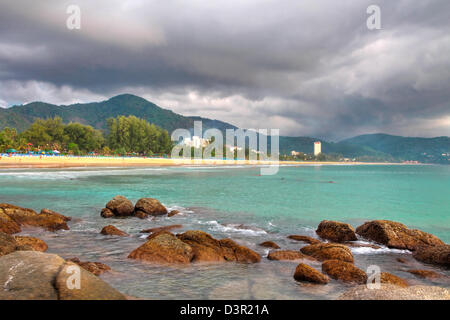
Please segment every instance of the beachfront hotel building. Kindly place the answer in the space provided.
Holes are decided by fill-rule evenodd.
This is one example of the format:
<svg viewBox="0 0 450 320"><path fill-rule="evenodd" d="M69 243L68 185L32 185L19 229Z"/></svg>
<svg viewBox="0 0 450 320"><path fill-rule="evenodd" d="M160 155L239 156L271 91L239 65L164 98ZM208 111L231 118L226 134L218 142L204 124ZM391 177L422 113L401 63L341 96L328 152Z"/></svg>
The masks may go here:
<svg viewBox="0 0 450 320"><path fill-rule="evenodd" d="M316 141L315 143L314 141L314 156L316 156L320 154L321 152L321 143L320 141Z"/></svg>

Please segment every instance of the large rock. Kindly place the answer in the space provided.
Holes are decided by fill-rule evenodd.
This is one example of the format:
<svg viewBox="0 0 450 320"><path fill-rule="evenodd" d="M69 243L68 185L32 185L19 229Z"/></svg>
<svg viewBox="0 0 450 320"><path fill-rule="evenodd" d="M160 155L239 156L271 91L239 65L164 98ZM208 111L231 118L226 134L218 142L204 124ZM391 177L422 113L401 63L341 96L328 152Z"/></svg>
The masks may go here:
<svg viewBox="0 0 450 320"><path fill-rule="evenodd" d="M413 286L405 288L390 284L382 284L379 289L370 289L365 285L361 285L350 289L339 297L340 300L450 300L450 291L441 287L431 286Z"/></svg>
<svg viewBox="0 0 450 320"><path fill-rule="evenodd" d="M41 209L41 210L40 214L49 215L53 215L67 222L72 220L72 218L61 214L52 210L43 208L45 209Z"/></svg>
<svg viewBox="0 0 450 320"><path fill-rule="evenodd" d="M440 239L433 235L416 229L410 229L401 223L385 220L375 220L364 223L356 229L356 233L365 238L387 246L387 247L392 248L414 250L422 246L430 246L445 245Z"/></svg>
<svg viewBox="0 0 450 320"><path fill-rule="evenodd" d="M66 260L76 264L95 275L98 276L106 272L111 271L111 268L105 264L98 262L80 261L80 259L76 257L72 258Z"/></svg>
<svg viewBox="0 0 450 320"><path fill-rule="evenodd" d="M321 238L329 240L335 242L356 241L357 239L356 235L353 228L350 224L333 221L323 220L319 225L316 232Z"/></svg>
<svg viewBox="0 0 450 320"><path fill-rule="evenodd" d="M122 236L129 236L127 233L119 229L112 225L107 225L102 229L100 233L104 235Z"/></svg>
<svg viewBox="0 0 450 320"><path fill-rule="evenodd" d="M321 261L333 259L341 260L347 262L354 262L352 251L346 246L341 244L329 243L321 243L319 244L314 244L306 246L300 249L301 252L305 254L313 257Z"/></svg>
<svg viewBox="0 0 450 320"><path fill-rule="evenodd" d="M59 299L63 300L70 299L125 299L123 295L98 278L78 266L81 283L80 289L69 289L68 284L71 276L75 275L74 270L66 268L73 264L56 255L33 251L17 251L10 254L0 257L0 283L4 284L0 292L0 300L55 300Z"/></svg>
<svg viewBox="0 0 450 320"><path fill-rule="evenodd" d="M0 232L3 232L8 234L12 234L21 232L21 229L20 225L7 215L1 207L0 208Z"/></svg>
<svg viewBox="0 0 450 320"><path fill-rule="evenodd" d="M182 241L192 247L194 254L193 262L213 262L232 261L248 263L260 262L260 255L247 247L242 246L230 239L223 239L219 240L215 239L210 235L202 231L192 230L176 236Z"/></svg>
<svg viewBox="0 0 450 320"><path fill-rule="evenodd" d="M323 274L310 266L306 265L307 264L300 263L296 268L294 275L294 279L297 281L306 282L308 282L320 284L327 284L329 281L329 277Z"/></svg>
<svg viewBox="0 0 450 320"><path fill-rule="evenodd" d="M16 241L14 237L6 233L2 232L0 232L0 256L6 255L13 252L17 250L17 245Z"/></svg>
<svg viewBox="0 0 450 320"><path fill-rule="evenodd" d="M143 198L139 199L135 206L135 214L140 218L144 218L148 216L149 215L153 216L164 215L168 213L167 209L156 199L152 198Z"/></svg>
<svg viewBox="0 0 450 320"><path fill-rule="evenodd" d="M444 266L448 268L450 267L450 245L440 245L436 246L425 246L419 247L414 251L413 256L415 259L426 263L439 265Z"/></svg>
<svg viewBox="0 0 450 320"><path fill-rule="evenodd" d="M361 284L367 283L367 276L365 272L360 269L356 267L351 263L339 260L327 260L322 263L322 271L327 274L334 279L346 282Z"/></svg>
<svg viewBox="0 0 450 320"><path fill-rule="evenodd" d="M294 240L308 243L309 244L317 244L322 243L321 241L312 237L301 235L291 235L287 238Z"/></svg>
<svg viewBox="0 0 450 320"><path fill-rule="evenodd" d="M41 227L49 231L64 230L69 230L67 223L67 217L52 212L44 211L39 214L37 214L34 210L20 207L9 204L2 203L0 206L0 213L4 213L17 223L17 225L22 226Z"/></svg>
<svg viewBox="0 0 450 320"><path fill-rule="evenodd" d="M134 213L134 207L131 201L126 198L126 197L119 195L117 195L111 200L106 204L106 208L116 217L123 217L132 216ZM102 211L101 215L104 217L108 217L107 211L103 210Z"/></svg>
<svg viewBox="0 0 450 320"><path fill-rule="evenodd" d="M317 260L312 257L304 254L299 251L291 250L273 250L275 251L270 251L267 257L270 260L299 260L303 259L312 260Z"/></svg>
<svg viewBox="0 0 450 320"><path fill-rule="evenodd" d="M28 248L34 251L36 251L45 252L48 248L47 244L42 240L38 238L27 236L14 236L16 243L20 250L24 250Z"/></svg>
<svg viewBox="0 0 450 320"><path fill-rule="evenodd" d="M131 252L127 258L137 259L155 263L169 263L186 264L190 263L194 256L194 251L190 246L179 239L174 235L168 232L162 232L151 235L148 239L147 242Z"/></svg>

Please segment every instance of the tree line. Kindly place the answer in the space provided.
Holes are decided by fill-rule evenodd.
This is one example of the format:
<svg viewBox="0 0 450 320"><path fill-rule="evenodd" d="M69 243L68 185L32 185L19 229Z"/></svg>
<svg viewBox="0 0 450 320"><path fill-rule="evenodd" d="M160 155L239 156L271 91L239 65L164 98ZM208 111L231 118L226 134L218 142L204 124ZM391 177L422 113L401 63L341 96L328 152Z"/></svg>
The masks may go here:
<svg viewBox="0 0 450 320"><path fill-rule="evenodd" d="M172 142L167 131L142 119L132 116L119 116L115 118L107 119L107 131L103 132L90 126L74 122L65 125L60 117L44 119L36 119L28 129L20 133L13 128L4 128L0 133L0 153L12 149L22 152L50 151L57 150L62 153L77 155L82 155L92 153L107 155L114 154L120 155L133 154L150 156L154 154L169 154L172 148Z"/></svg>

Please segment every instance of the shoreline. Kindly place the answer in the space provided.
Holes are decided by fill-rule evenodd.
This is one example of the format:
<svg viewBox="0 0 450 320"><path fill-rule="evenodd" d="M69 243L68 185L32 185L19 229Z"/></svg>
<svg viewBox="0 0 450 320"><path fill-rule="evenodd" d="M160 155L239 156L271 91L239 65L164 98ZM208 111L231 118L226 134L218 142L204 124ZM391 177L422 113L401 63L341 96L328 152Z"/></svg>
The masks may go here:
<svg viewBox="0 0 450 320"><path fill-rule="evenodd" d="M424 164L397 163L359 162L330 162L326 161L322 162L316 161L261 161L239 160L191 159L148 158L116 157L77 157L55 156L45 156L41 157L33 156L2 156L0 159L0 169L17 168L58 168L91 167L143 167L166 166L173 167L202 165L211 166L231 166L235 165L240 166L251 166L290 165L294 166L311 165L422 165Z"/></svg>

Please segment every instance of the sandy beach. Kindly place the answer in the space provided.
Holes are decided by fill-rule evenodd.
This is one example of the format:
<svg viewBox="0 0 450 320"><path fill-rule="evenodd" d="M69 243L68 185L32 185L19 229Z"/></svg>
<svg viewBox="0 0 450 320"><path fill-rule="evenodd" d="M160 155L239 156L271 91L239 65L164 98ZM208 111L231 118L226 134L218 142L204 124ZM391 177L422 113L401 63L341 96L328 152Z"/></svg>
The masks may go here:
<svg viewBox="0 0 450 320"><path fill-rule="evenodd" d="M208 165L212 166L227 165L320 165L397 165L400 163L379 163L357 162L331 162L297 161L261 161L239 160L226 160L204 159L195 160L193 159L177 159L161 158L139 157L108 157L82 156L78 157L74 156L40 156L14 155L8 156L2 155L0 158L0 168L56 168L79 167L120 167L175 166Z"/></svg>

